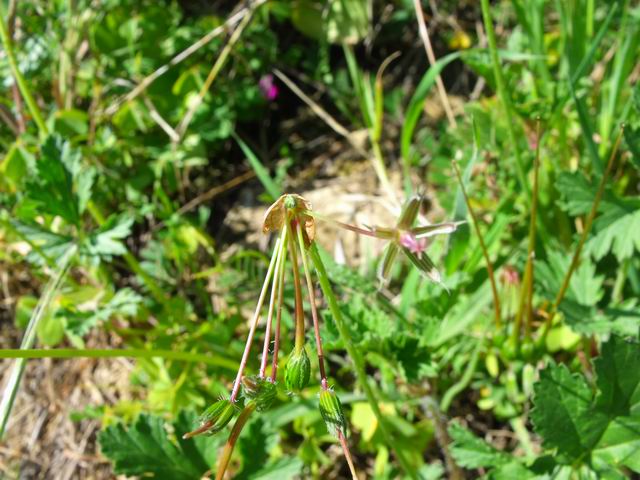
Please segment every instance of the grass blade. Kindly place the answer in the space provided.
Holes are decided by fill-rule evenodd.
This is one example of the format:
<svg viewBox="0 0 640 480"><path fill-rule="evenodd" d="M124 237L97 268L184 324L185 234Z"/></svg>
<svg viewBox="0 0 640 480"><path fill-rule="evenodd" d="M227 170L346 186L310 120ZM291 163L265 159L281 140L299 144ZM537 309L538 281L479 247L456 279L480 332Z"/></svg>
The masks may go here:
<svg viewBox="0 0 640 480"><path fill-rule="evenodd" d="M242 150L250 164L256 175L273 201L277 200L281 196L282 192L280 188L271 177L267 169L247 144L234 132L232 135Z"/></svg>
<svg viewBox="0 0 640 480"><path fill-rule="evenodd" d="M38 303L32 314L26 329L20 348L21 350L30 349L34 344L36 335L37 327L61 284L64 276L70 265L71 260L77 251L77 247L73 245L66 252L59 260L57 269L47 283ZM11 372L0 402L0 440L4 435L5 431L26 363L26 358L19 358L16 361Z"/></svg>

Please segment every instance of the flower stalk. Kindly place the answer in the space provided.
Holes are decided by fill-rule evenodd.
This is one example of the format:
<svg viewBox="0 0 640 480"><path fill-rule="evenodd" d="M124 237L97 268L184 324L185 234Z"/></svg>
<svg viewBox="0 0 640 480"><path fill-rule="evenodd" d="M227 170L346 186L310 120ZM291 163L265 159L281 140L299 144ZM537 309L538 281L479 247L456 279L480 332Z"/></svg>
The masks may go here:
<svg viewBox="0 0 640 480"><path fill-rule="evenodd" d="M260 318L260 314L273 273L277 257L277 255L273 255L267 273L258 301L254 315L252 319L250 329L241 361L230 397L231 402L236 402L240 387L243 374L248 358L256 328ZM275 250L278 251L286 241L287 231L283 229L281 236L276 242Z"/></svg>

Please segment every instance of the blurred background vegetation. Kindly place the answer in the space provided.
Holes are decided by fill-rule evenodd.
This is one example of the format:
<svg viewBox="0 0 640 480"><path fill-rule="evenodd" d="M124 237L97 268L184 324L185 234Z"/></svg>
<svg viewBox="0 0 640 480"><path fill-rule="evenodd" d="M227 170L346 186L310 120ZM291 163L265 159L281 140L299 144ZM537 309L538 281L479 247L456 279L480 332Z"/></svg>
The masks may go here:
<svg viewBox="0 0 640 480"><path fill-rule="evenodd" d="M341 399L349 422L351 451L362 478L626 478L640 473L640 390L638 386L640 269L640 6L629 0L507 1L319 0L267 1L171 0L2 0L3 48L0 57L0 334L2 383L0 469L2 478L107 478L153 474L155 478L196 479L215 471L218 453L228 434L180 441L203 409L228 391L241 356L248 325L268 264L272 243L260 232L264 210L284 191L307 196L318 213L358 225L393 226L404 198L415 191L423 192L422 221L469 220L449 237L438 237L428 249L444 280L431 283L407 262L394 265L390 284L379 289L376 273L384 243L320 224L317 236L353 340L364 357L394 444L387 441L357 379L332 316L322 304L322 330L331 382ZM293 398L281 392L273 408L253 418L240 436L227 478L350 478L340 447L327 433L317 408L318 385ZM20 348L51 348L72 359L8 359ZM283 352L291 350L293 291L286 289ZM436 62L430 66L420 22L424 20ZM477 236L460 184L464 184L482 236ZM497 299L492 293L488 264L494 268ZM463 173L459 184L452 163L455 159ZM614 144L626 126L616 155ZM248 366L257 369L257 353Z"/></svg>

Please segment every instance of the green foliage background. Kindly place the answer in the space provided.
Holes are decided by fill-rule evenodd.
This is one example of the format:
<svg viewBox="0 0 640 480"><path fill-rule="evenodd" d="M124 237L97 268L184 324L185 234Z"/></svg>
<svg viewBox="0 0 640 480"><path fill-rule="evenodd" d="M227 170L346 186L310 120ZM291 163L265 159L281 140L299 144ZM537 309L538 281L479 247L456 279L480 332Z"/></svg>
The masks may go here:
<svg viewBox="0 0 640 480"><path fill-rule="evenodd" d="M345 351L345 340L326 305L322 305L322 333L332 382L345 408L356 467L369 478L625 478L640 474L640 165L640 7L627 0L438 2L438 13L422 1L439 62L429 68L419 36L412 0L265 1L258 4L184 132L179 127L224 51L236 22L166 71L132 100L121 99L145 78L237 13L232 3L130 0L60 1L3 2L3 22L10 27L2 42L0 97L0 269L27 270L33 284L0 310L0 320L36 336L22 347L65 348L63 356L99 356L85 345L98 332L108 332L115 343L103 347L138 352L130 382L137 400L116 405L94 405L74 418L100 421L99 445L117 474L193 480L214 469L227 433L184 440L202 410L229 390L244 345L250 308L254 307L271 252L225 231L223 217L245 198L226 186L208 200L209 190L246 174L252 204L263 207L319 171L308 159L320 151L313 140L325 135L378 175L384 196L385 177L401 178L403 192L426 191L429 221L468 220L452 236L435 239L428 252L443 275L443 284L428 281L408 262L396 262L389 286L377 289L377 258L345 266L322 254L352 339L363 356L394 443L388 443ZM253 416L240 437L229 469L233 478L348 478L346 466L317 409L318 386L313 383L297 397L280 392L274 408ZM541 150L531 315L520 330L516 327L526 262L536 145ZM350 132L363 131L367 139L362 145L335 132L275 74L278 96L271 101L261 92L260 80L281 70ZM566 276L611 154L615 160L576 269L556 313L551 306ZM496 275L502 324L494 325L494 303L486 261L451 164L456 159ZM434 82L440 72L455 103L457 126L425 114L425 105L439 104ZM497 46L476 31L484 16L496 29ZM292 330L293 290L286 288L284 329ZM57 273L66 275L45 303L47 283ZM382 62L397 49L402 54L376 77ZM18 85L9 54L13 51L23 82ZM282 352L292 349L293 335L286 335ZM617 154L614 146L624 124L624 133ZM19 381L3 393L19 392ZM20 463L9 468L19 476Z"/></svg>

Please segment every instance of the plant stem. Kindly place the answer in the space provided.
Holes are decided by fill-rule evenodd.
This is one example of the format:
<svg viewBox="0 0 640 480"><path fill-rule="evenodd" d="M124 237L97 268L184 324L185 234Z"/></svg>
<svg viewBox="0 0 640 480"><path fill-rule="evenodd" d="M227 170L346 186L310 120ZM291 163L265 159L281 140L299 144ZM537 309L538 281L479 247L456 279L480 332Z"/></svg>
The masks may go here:
<svg viewBox="0 0 640 480"><path fill-rule="evenodd" d="M569 286L571 277L576 268L577 268L583 246L590 231L600 203L606 185L606 181L609 175L623 135L624 125L621 128L613 148L606 167L601 179L590 211L585 223L583 231L575 251L569 268L566 274L545 323L545 327L542 338L546 337L547 334L550 329L553 318Z"/></svg>
<svg viewBox="0 0 640 480"><path fill-rule="evenodd" d="M530 337L533 318L532 302L534 275L535 243L537 216L537 212L539 185L540 144L541 143L540 120L538 117L536 132L536 152L534 162L534 178L529 232L527 261L526 268L528 272L528 282L526 285L526 303L525 307L526 311L525 334L526 339Z"/></svg>
<svg viewBox="0 0 640 480"><path fill-rule="evenodd" d="M366 371L364 358L354 344L350 333L332 289L327 273L315 243L309 247L310 258L316 270L320 285L324 295L346 349L354 365L357 379L363 389L372 410L377 420L381 432L387 444L395 452L401 466L407 475L413 479L419 478L417 473L402 449L398 445L386 423L385 418L380 408L376 392L368 380Z"/></svg>
<svg viewBox="0 0 640 480"><path fill-rule="evenodd" d="M251 322L250 329L241 361L230 397L231 402L235 402L240 388L242 376L247 362L252 343L260 316L260 314L273 273L277 256L272 254L271 260L268 269L253 317ZM276 242L275 251L279 250L281 243L286 242L287 238L287 230L283 229L281 236Z"/></svg>
<svg viewBox="0 0 640 480"><path fill-rule="evenodd" d="M358 480L357 473L353 462L349 448L345 437L341 431L338 431L338 439L341 445L344 454L348 464L353 480Z"/></svg>
<svg viewBox="0 0 640 480"><path fill-rule="evenodd" d="M25 101L42 136L46 135L48 131L47 127L41 112L24 78L19 70L13 47L13 44L6 26L4 17L5 17L3 4L0 2L0 36L7 58L9 65L15 80Z"/></svg>
<svg viewBox="0 0 640 480"><path fill-rule="evenodd" d="M414 7L419 28L419 32L431 67L436 64L436 58L431 43L427 27L424 19L424 15L421 4L421 0L414 0ZM436 77L436 84L439 96L447 117L450 126L456 128L457 124L449 101L447 95L445 87L440 74L438 73Z"/></svg>
<svg viewBox="0 0 640 480"><path fill-rule="evenodd" d="M487 270L494 300L495 322L496 329L500 330L502 326L501 323L501 306L495 279L493 264L490 259L483 236L480 230L478 220L474 210L473 209L466 191L457 162L453 161L452 163L468 210L471 217L474 228L476 232L485 261L487 265Z"/></svg>
<svg viewBox="0 0 640 480"><path fill-rule="evenodd" d="M292 227L287 220L286 230L289 232L290 252L293 274L295 301L295 352L299 354L304 347L305 341L305 331L303 305L297 254L297 249L294 236L295 234L291 231ZM298 229L296 224L293 228Z"/></svg>
<svg viewBox="0 0 640 480"><path fill-rule="evenodd" d="M520 339L520 333L523 317L526 316L525 329L525 337L529 338L531 334L532 314L532 303L534 272L533 262L535 257L535 241L538 195L539 159L541 138L540 131L540 121L538 118L537 127L536 153L534 163L534 180L528 240L527 258L522 282L519 302L512 333L512 342L514 346L518 346Z"/></svg>
<svg viewBox="0 0 640 480"><path fill-rule="evenodd" d="M313 322L316 345L321 381L321 385L323 389L328 388L327 380L324 362L324 357L321 337L319 327L319 320L316 303L315 292L308 262L306 250L303 235L301 228L297 228L297 232L298 242L301 252L302 263L306 281Z"/></svg>
<svg viewBox="0 0 640 480"><path fill-rule="evenodd" d="M475 348L472 353L471 359L459 381L450 387L444 394L440 403L440 409L445 413L447 412L454 398L468 386L472 379L473 375L475 372L481 349L483 344L482 340L478 340Z"/></svg>
<svg viewBox="0 0 640 480"><path fill-rule="evenodd" d="M237 366L237 362L228 358L209 353L205 354L193 353L183 351L140 349L70 349L61 348L57 349L4 349L0 350L0 359L18 358L19 359L33 359L46 358L61 359L84 358L160 358L168 360L173 360L189 362L199 362L231 370L235 370Z"/></svg>
<svg viewBox="0 0 640 480"><path fill-rule="evenodd" d="M490 53L492 60L494 74L499 97L504 108L506 117L508 134L514 151L516 172L520 185L527 198L529 197L529 190L523 165L518 141L515 129L515 120L510 99L502 72L498 53L497 44L490 11L489 0L481 0L481 7Z"/></svg>
<svg viewBox="0 0 640 480"><path fill-rule="evenodd" d="M77 247L73 245L59 259L57 269L47 283L41 296L32 314L26 329L21 344L21 348L16 352L24 352L31 348L35 341L36 337L37 328L44 314L48 309L55 294L58 290L71 262L77 251ZM26 356L21 357L17 356L18 360L15 363L7 381L4 393L0 402L0 439L3 437L24 370L26 363ZM6 350L0 350L0 355L8 351Z"/></svg>
<svg viewBox="0 0 640 480"><path fill-rule="evenodd" d="M273 356L272 360L271 381L275 383L277 376L278 360L280 344L281 324L282 309L284 297L284 285L285 281L284 270L284 262L283 267L280 271L278 298L278 302L276 324ZM286 255L283 261L286 262Z"/></svg>
<svg viewBox="0 0 640 480"><path fill-rule="evenodd" d="M282 280L282 273L286 256L286 243L281 243L277 253L276 265L274 274L274 278L269 305L267 322L266 323L265 336L259 376L260 378L264 378L267 364L271 335L271 327L273 319L273 315L278 299L275 297L280 293L281 287L280 283Z"/></svg>
<svg viewBox="0 0 640 480"><path fill-rule="evenodd" d="M218 466L216 474L216 480L222 480L227 468L236 443L242 430L244 427L250 416L256 410L256 404L251 401L243 410L238 417L234 425L223 450L223 451L218 460Z"/></svg>

